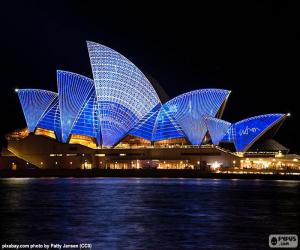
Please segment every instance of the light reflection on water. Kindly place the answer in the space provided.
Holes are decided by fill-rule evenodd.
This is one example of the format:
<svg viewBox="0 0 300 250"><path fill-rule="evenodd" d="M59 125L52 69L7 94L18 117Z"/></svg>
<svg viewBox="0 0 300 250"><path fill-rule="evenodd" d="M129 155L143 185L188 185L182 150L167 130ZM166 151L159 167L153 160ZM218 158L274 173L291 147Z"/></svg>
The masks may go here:
<svg viewBox="0 0 300 250"><path fill-rule="evenodd" d="M199 179L145 178L9 178L0 180L0 191L1 241L8 243L93 243L93 249L257 249L268 248L268 235L274 233L300 233L300 207L300 182L294 181L286 181Z"/></svg>

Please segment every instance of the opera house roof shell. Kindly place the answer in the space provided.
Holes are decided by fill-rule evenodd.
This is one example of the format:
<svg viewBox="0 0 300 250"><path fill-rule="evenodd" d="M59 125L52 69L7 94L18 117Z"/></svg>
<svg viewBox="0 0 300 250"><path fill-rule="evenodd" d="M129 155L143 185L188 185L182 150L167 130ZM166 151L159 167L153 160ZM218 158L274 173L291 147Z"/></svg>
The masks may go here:
<svg viewBox="0 0 300 250"><path fill-rule="evenodd" d="M98 146L107 147L114 147L128 135L136 136L152 142L176 138L185 138L191 145L202 145L207 134L211 140L211 143L217 145L221 142L229 142L234 144L237 151L246 151L263 135L272 128L281 123L288 114L267 114L246 119L236 123L230 123L220 119L231 91L220 89L201 89L182 94L164 103L152 84L142 71L137 68L132 62L116 51L103 45L92 42L87 42L88 49L93 75L93 79L75 73L57 70L57 93L45 90L35 89L18 89L18 95L23 111L29 132L33 132L38 128L54 131L56 139L63 143L68 143L72 135L81 135L95 138Z"/></svg>

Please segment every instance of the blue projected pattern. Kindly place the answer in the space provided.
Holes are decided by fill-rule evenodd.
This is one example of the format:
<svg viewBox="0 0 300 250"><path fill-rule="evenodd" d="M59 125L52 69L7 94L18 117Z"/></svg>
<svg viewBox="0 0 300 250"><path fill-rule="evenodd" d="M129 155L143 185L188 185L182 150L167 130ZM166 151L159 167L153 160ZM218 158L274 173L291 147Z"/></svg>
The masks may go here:
<svg viewBox="0 0 300 250"><path fill-rule="evenodd" d="M139 120L137 116L132 111L121 105L116 103L99 101L97 100L98 104L98 108L99 116L100 126L102 141L103 146L112 146L121 140L132 127L132 124L135 124Z"/></svg>
<svg viewBox="0 0 300 250"><path fill-rule="evenodd" d="M35 89L22 89L17 91L29 131L34 132L37 127L54 131L58 141L67 142L71 134L95 137L99 146L113 147L128 134L140 137L153 142L173 138L184 138L194 145L200 145L206 133L209 132L213 144L217 145L221 142L230 142L234 143L237 151L247 151L253 143L267 131L284 118L285 114L270 114L253 117L233 124L216 118L216 116L228 98L230 91L219 89L201 89L182 94L162 104L154 88L145 76L133 63L117 52L105 46L92 42L87 42L88 49L94 80L88 78L78 74L64 71L57 71L58 94L50 91Z"/></svg>
<svg viewBox="0 0 300 250"><path fill-rule="evenodd" d="M134 127L140 119L141 119L160 102L159 98L153 87L143 73L131 62L122 55L115 51L105 46L92 42L87 42L88 49L92 68L96 92L99 111L99 122L102 138L102 144L105 146L112 146L122 139L126 133Z"/></svg>
<svg viewBox="0 0 300 250"><path fill-rule="evenodd" d="M161 104L156 105L151 111L146 114L146 116L141 119L138 123L129 133L129 134L143 138L150 141L153 141L153 130L159 113L161 108Z"/></svg>
<svg viewBox="0 0 300 250"><path fill-rule="evenodd" d="M284 114L265 114L267 115L262 115L249 118L238 122L234 124L235 135L234 142L237 151L245 151L250 148L253 143L268 130L285 116Z"/></svg>
<svg viewBox="0 0 300 250"><path fill-rule="evenodd" d="M37 127L46 129L54 131L57 139L59 141L61 141L61 130L60 113L58 97L57 96L50 106L41 119L37 126Z"/></svg>
<svg viewBox="0 0 300 250"><path fill-rule="evenodd" d="M129 134L141 137L150 141L156 141L174 138L186 137L180 127L170 116L165 110L163 106L160 104L153 109L142 119L140 121L129 133Z"/></svg>
<svg viewBox="0 0 300 250"><path fill-rule="evenodd" d="M30 132L34 132L38 123L48 108L57 96L57 93L56 93L49 91L37 89L19 89L18 91L18 95L22 108L28 128Z"/></svg>
<svg viewBox="0 0 300 250"><path fill-rule="evenodd" d="M219 89L202 89L200 90L192 91L181 95L174 98L163 105L166 111L170 116L175 118L175 120L180 126L183 130L189 141L194 145L198 145L202 143L203 138L207 132L207 128L203 117L210 116L215 117L220 108L230 93L230 91Z"/></svg>
<svg viewBox="0 0 300 250"><path fill-rule="evenodd" d="M83 107L87 101L94 91L94 87L93 80L78 74L73 73L64 71L57 71L57 79L59 99L59 105L61 113L61 124L62 142L67 142L75 121L78 117Z"/></svg>
<svg viewBox="0 0 300 250"><path fill-rule="evenodd" d="M165 110L164 106L161 107L163 108L161 108L154 127L153 134L153 141L156 141L168 139L185 137L184 133L180 127L174 120L169 113Z"/></svg>
<svg viewBox="0 0 300 250"><path fill-rule="evenodd" d="M95 92L94 91L80 112L80 114L75 122L75 124L71 132L71 134L75 134L88 136L95 137L97 140L98 145L100 145L100 131L98 123L98 119L97 104Z"/></svg>
<svg viewBox="0 0 300 250"><path fill-rule="evenodd" d="M227 142L234 143L235 134L234 125L233 123L229 128L224 136L221 140L221 142Z"/></svg>
<svg viewBox="0 0 300 250"><path fill-rule="evenodd" d="M226 133L229 129L231 125L232 124L228 122L217 118L210 117L206 117L205 120L210 136L214 145L218 145L219 143L224 137Z"/></svg>

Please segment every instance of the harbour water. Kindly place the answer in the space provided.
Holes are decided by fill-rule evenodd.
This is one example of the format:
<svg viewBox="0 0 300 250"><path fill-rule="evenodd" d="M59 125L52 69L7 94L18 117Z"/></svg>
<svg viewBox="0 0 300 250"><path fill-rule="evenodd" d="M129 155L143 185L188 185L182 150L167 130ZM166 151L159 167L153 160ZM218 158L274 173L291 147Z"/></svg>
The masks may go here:
<svg viewBox="0 0 300 250"><path fill-rule="evenodd" d="M300 181L295 181L198 179L144 178L1 178L0 183L0 197L1 243L32 244L78 244L83 243L92 244L92 249L269 249L268 234L300 234Z"/></svg>

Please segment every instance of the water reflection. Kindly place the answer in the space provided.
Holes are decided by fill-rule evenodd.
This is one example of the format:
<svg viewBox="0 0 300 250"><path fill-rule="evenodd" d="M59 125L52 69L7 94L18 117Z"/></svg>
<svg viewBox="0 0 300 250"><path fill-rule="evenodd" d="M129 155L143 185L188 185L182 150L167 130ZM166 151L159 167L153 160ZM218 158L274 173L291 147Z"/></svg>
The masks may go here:
<svg viewBox="0 0 300 250"><path fill-rule="evenodd" d="M300 233L299 219L300 203L298 198L300 191L300 183L295 181L273 181L186 179L163 178L159 179L145 178L51 178L30 179L0 179L0 193L1 197L0 210L2 228L1 239L6 242L27 243L78 243L83 242L92 243L95 249L229 249L261 249L268 246L268 235L272 233Z"/></svg>

